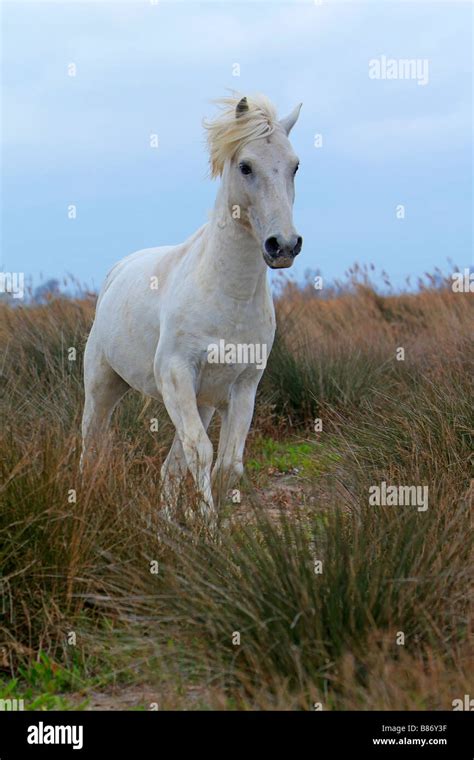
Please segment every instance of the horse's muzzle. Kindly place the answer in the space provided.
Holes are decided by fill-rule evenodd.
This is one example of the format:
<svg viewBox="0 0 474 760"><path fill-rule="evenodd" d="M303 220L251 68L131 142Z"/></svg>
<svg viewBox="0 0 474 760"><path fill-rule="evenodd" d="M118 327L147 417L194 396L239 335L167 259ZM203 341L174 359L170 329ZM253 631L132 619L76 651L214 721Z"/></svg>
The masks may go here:
<svg viewBox="0 0 474 760"><path fill-rule="evenodd" d="M263 256L265 261L269 267L274 269L281 268L287 268L293 265L295 257L301 252L303 240L301 236L293 235L289 240L280 235L268 237L264 243Z"/></svg>

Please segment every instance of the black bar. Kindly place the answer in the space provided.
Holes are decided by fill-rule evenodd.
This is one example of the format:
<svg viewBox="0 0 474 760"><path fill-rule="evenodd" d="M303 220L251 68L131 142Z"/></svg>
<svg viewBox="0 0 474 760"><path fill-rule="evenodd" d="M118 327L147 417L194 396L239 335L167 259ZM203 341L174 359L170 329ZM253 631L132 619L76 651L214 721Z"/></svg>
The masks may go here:
<svg viewBox="0 0 474 760"><path fill-rule="evenodd" d="M243 760L250 754L276 752L280 758L286 751L292 758L305 752L309 759L327 757L321 753L343 753L342 757L398 758L449 758L455 760L473 760L473 715L468 712L220 712L43 712L0 712L0 760L16 760L23 757L105 757L151 758L187 752L190 759L199 754L223 757L239 757ZM32 740L67 739L79 746L76 751L71 744L36 744L28 742L28 736ZM64 726L64 731L56 734L55 726Z"/></svg>

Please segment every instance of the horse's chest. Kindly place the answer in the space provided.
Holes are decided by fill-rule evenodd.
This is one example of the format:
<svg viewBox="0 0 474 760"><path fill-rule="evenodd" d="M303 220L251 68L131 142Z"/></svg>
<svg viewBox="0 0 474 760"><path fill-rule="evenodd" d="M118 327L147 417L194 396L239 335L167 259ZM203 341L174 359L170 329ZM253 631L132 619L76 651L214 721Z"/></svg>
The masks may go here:
<svg viewBox="0 0 474 760"><path fill-rule="evenodd" d="M245 332L225 335L214 336L209 340L201 358L198 386L198 400L202 403L211 403L216 406L227 403L233 384L244 376L250 380L254 379L256 385L267 364L273 341L273 334L271 330L261 332L257 330L252 336Z"/></svg>
<svg viewBox="0 0 474 760"><path fill-rule="evenodd" d="M253 375L254 373L252 366L236 362L234 363L226 363L223 361L215 361L213 360L202 365L198 382L197 395L198 403L211 405L217 407L221 405L225 405L229 400L231 388L234 384L244 373Z"/></svg>

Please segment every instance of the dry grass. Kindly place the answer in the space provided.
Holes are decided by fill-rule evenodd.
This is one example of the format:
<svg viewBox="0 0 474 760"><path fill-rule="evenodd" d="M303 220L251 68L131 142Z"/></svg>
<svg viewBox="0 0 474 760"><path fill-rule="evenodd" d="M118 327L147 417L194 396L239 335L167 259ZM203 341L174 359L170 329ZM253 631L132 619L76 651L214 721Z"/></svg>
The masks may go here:
<svg viewBox="0 0 474 760"><path fill-rule="evenodd" d="M2 509L0 516L0 667L9 693L68 692L71 700L102 693L104 706L113 708L112 685L122 692L156 694L161 706L179 709L310 709L319 701L328 709L450 709L452 700L467 694L469 605L468 592L472 560L469 517L472 438L472 297L428 283L416 294L380 296L358 272L341 290L323 299L316 291L287 285L278 300L279 335L259 396L248 456L265 464L261 440L271 438L288 448L289 462L301 449L290 449L294 439L307 441L315 464L301 480L304 505L286 504L277 520L269 517L274 491L271 477L259 481L259 492L247 480L243 507L225 507L220 542L211 544L185 527L164 525L157 514L159 468L173 433L161 407L130 393L114 421L114 435L97 466L82 481L78 472L79 425L82 408L82 351L93 314L94 302L57 299L46 305L18 308L1 305L0 336L3 350ZM419 513L415 507L368 507L368 488L384 480L394 484L429 486L429 510ZM160 418L160 434L150 433L149 418ZM314 433L314 418L323 419L323 432ZM323 573L314 574L314 559L323 561ZM405 361L396 361L397 348L404 347ZM405 646L395 643L399 632L405 633ZM149 572L153 561L159 562L159 573ZM76 360L69 360L69 348L76 348ZM234 633L240 633L240 646L232 643ZM71 632L76 633L76 644L67 643Z"/></svg>

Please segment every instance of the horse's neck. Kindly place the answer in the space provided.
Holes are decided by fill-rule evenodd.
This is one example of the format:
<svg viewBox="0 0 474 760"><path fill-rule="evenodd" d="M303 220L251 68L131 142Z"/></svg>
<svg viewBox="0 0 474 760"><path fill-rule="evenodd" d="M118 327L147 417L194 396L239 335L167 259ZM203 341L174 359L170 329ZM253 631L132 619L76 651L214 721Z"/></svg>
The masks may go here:
<svg viewBox="0 0 474 760"><path fill-rule="evenodd" d="M239 300L252 300L264 296L268 291L266 276L266 268L259 245L255 239L238 220L233 219L227 204L225 182L219 190L211 219L208 226L200 259L206 278L206 282L211 284L227 295Z"/></svg>

